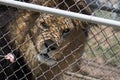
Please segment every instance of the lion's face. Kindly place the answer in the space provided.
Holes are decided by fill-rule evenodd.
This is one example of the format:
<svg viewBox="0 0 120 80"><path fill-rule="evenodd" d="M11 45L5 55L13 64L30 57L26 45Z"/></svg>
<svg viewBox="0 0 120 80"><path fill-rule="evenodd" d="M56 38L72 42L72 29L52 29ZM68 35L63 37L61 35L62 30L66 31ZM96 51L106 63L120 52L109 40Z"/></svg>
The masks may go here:
<svg viewBox="0 0 120 80"><path fill-rule="evenodd" d="M52 15L42 15L37 21L36 20L37 24L35 27L34 25L34 29L31 29L35 36L34 41L37 44L35 44L37 49L39 53L37 55L37 59L41 62L43 62L47 64L48 65L52 65L56 63L56 61L61 59L62 57L62 52L61 52L64 48L65 46L66 48L69 38L67 41L67 36L70 35L70 34L73 29L73 25L70 19L61 17L56 17Z"/></svg>
<svg viewBox="0 0 120 80"><path fill-rule="evenodd" d="M37 56L38 61L39 61L48 65L52 65L56 63L58 61L64 58L65 56L63 55L68 55L70 51L72 48L70 50L70 47L73 47L77 45L78 44L79 46L81 43L83 41L80 41L80 43L75 43L77 44L74 43L74 45L72 45L70 44L74 42L74 36L76 36L76 38L79 38L80 40L84 40L84 39L80 39L81 36L80 36L77 34L81 32L76 28L80 26L73 26L71 19L60 17L56 17L52 15L41 15L39 19L36 21L37 23L36 27L35 25L33 30L33 28L30 30L33 32L35 36L34 35L34 40L36 47L38 51ZM65 50L69 51L67 52L63 51ZM67 48L69 45L69 49ZM78 37L77 36L78 35Z"/></svg>

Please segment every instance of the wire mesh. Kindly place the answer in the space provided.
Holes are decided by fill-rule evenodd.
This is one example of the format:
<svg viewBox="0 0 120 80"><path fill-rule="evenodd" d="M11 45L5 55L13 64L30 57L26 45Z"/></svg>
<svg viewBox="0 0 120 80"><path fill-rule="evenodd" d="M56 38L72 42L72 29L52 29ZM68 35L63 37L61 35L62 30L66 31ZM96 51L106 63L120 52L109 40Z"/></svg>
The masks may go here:
<svg viewBox="0 0 120 80"><path fill-rule="evenodd" d="M35 12L28 10L15 8L10 6L0 5L0 80L69 80L67 79L74 80L119 80L120 78L120 35L119 28L114 28L111 26L102 25L94 23L90 23L88 22L75 19L68 18L61 16L56 16L52 14ZM50 7L60 9L66 10L74 12L83 14L96 16L119 21L119 0L19 0L19 1L31 3Z"/></svg>

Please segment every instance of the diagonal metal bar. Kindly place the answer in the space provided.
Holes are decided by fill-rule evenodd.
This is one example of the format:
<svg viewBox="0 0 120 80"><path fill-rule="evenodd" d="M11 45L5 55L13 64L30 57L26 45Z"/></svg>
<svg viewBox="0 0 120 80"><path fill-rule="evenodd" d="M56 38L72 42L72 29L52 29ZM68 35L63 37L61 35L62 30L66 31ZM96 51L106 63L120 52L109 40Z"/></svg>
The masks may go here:
<svg viewBox="0 0 120 80"><path fill-rule="evenodd" d="M109 25L113 27L120 27L120 22L118 21L107 19L97 17L90 15L92 16L83 14L67 11L61 10L53 8L42 6L37 5L28 3L21 2L17 1L9 0L0 0L0 4L6 5L9 6L16 7L24 9L25 9L29 10L27 9L38 12L43 12L57 15L62 16L69 17L75 19L77 19L90 22L92 23L96 23L100 24Z"/></svg>

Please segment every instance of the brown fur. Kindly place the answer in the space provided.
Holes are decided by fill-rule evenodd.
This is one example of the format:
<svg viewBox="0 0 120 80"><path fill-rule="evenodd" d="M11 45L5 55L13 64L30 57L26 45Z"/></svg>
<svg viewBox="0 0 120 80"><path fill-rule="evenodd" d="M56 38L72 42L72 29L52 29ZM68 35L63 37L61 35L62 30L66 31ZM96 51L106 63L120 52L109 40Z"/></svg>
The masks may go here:
<svg viewBox="0 0 120 80"><path fill-rule="evenodd" d="M33 80L36 78L36 79L41 80L49 80L53 78L57 78L55 76L55 74L61 73L62 70L67 68L71 64L77 66L72 67L72 71L77 71L79 67L75 64L72 63L77 62L80 58L84 51L85 44L87 37L85 34L85 29L87 29L89 25L87 22L83 22L78 20L75 20L67 18L59 17L51 15L45 14L41 14L41 16L39 13L30 11L21 11L16 17L16 18L7 24L3 30L4 30L4 33L8 33L6 32L10 33L6 35L10 40L11 45L12 43L12 48L16 50L19 50L24 59L28 66L32 71L33 76ZM51 54L50 58L55 60L57 61L57 65L55 65L49 66L39 61L38 60L36 56L39 54L42 49L43 44L44 46L44 41L50 39L55 43L58 45L57 50L56 50ZM61 0L54 0L57 2L53 4L52 0L47 4L47 2L45 5L53 7L58 3L60 3ZM83 8L86 6L86 3L81 1L82 2L77 4L81 10ZM65 0L69 7L75 3L74 0ZM91 13L89 8L85 8L83 11L83 13L90 15ZM62 34L63 31L67 29L70 29L70 31L67 35L63 37ZM42 4L47 0L36 0L35 4L36 3L38 4ZM69 10L76 12L78 12L78 10L75 5ZM68 9L64 6L66 5L62 6L63 4L59 5L61 6L57 6L62 9ZM44 29L42 23L46 23L45 24L47 27L47 29ZM38 25L34 25L35 22Z"/></svg>

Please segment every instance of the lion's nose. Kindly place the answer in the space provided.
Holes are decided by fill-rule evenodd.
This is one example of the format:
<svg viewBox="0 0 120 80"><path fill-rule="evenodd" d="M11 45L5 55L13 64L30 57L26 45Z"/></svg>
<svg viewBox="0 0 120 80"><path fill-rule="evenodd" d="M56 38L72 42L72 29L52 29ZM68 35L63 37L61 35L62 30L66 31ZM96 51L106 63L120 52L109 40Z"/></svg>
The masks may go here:
<svg viewBox="0 0 120 80"><path fill-rule="evenodd" d="M45 39L44 44L49 51L53 51L57 49L58 45L53 41L50 39L47 40L46 41Z"/></svg>

